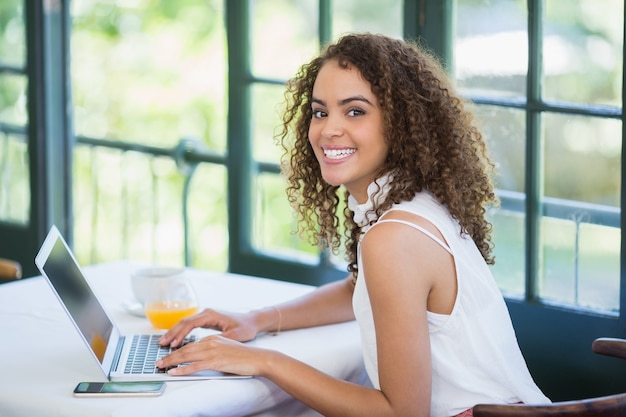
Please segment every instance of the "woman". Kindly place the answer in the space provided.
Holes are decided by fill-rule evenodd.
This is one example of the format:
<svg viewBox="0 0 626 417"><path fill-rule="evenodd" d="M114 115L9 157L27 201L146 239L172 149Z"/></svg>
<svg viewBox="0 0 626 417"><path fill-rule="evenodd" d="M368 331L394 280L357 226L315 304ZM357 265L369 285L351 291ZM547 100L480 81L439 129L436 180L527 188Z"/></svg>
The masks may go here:
<svg viewBox="0 0 626 417"><path fill-rule="evenodd" d="M340 198L347 198L346 225L349 276L344 280L323 286L305 297L278 306L244 314L225 314L209 310L183 321L162 337L161 344L177 344L195 327L218 328L222 333L176 351L157 365L164 367L191 361L191 365L170 371L178 375L209 369L267 377L296 398L325 415L350 416L439 416L468 415L477 403L544 403L549 401L534 384L519 349L506 306L487 265L493 263L489 223L485 219L486 205L496 202L490 177L493 166L488 159L484 140L435 59L416 45L379 35L357 34L344 37L302 68L288 86L282 138L288 182L288 197L314 242L329 244L336 251L342 242L339 224ZM283 330L334 323L356 318L360 327L365 363L373 388L337 380L283 354L242 344L264 331Z"/></svg>

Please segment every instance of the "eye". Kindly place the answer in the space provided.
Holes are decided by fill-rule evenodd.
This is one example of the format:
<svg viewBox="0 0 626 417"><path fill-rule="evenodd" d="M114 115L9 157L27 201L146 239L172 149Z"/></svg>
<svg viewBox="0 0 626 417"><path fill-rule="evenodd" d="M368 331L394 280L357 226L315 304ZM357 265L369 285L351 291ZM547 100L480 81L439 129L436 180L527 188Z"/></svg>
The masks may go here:
<svg viewBox="0 0 626 417"><path fill-rule="evenodd" d="M365 114L365 111L362 110L357 108L351 108L347 113L347 115L353 117L360 116Z"/></svg>
<svg viewBox="0 0 626 417"><path fill-rule="evenodd" d="M317 110L313 109L313 118L317 118L317 119L325 117L327 115L324 111L320 110Z"/></svg>

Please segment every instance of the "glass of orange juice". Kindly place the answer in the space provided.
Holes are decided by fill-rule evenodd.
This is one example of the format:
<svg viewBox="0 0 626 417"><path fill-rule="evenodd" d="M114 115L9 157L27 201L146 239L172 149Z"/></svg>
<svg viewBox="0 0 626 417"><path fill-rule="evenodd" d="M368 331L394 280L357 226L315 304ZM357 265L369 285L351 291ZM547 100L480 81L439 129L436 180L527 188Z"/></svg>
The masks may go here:
<svg viewBox="0 0 626 417"><path fill-rule="evenodd" d="M168 330L182 319L198 312L198 304L194 289L185 274L185 270L181 268L153 267L139 270L132 275L132 284L135 295L144 306L145 315L154 327L158 329Z"/></svg>

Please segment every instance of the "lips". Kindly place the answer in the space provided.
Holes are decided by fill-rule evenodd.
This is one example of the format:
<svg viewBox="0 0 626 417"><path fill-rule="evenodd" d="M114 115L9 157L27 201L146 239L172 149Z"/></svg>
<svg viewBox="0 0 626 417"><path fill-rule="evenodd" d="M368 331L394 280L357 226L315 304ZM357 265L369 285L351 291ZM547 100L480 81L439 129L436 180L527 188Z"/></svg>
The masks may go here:
<svg viewBox="0 0 626 417"><path fill-rule="evenodd" d="M355 148L328 149L324 148L323 151L326 158L333 160L337 160L345 158L351 155L356 152Z"/></svg>

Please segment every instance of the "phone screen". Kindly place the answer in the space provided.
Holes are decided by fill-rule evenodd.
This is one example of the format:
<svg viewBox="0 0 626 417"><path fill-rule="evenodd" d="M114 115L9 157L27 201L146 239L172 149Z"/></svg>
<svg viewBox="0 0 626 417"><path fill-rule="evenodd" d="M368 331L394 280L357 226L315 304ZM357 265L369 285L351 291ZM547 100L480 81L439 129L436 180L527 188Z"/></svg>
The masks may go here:
<svg viewBox="0 0 626 417"><path fill-rule="evenodd" d="M78 384L74 390L74 396L80 396L157 396L161 394L165 387L165 383L160 381L151 381L149 382L82 382Z"/></svg>

